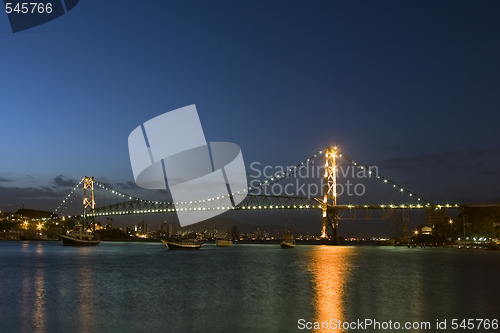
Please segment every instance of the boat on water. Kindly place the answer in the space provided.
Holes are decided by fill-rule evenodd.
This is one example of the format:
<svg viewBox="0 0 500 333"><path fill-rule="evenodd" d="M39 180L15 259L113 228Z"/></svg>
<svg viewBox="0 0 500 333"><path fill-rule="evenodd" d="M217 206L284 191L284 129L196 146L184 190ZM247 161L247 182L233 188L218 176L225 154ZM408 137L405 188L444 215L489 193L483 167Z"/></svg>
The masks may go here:
<svg viewBox="0 0 500 333"><path fill-rule="evenodd" d="M88 234L72 232L66 235L62 235L61 237L63 245L68 246L94 246L99 244L100 240L96 239L93 234Z"/></svg>
<svg viewBox="0 0 500 333"><path fill-rule="evenodd" d="M229 247L233 245L233 242L231 233L227 232L225 233L223 233L216 237L215 242L217 247Z"/></svg>
<svg viewBox="0 0 500 333"><path fill-rule="evenodd" d="M173 241L169 241L162 239L161 238L161 242L164 244L171 250L185 249L190 250L200 249L203 245L203 243L197 240L185 240Z"/></svg>
<svg viewBox="0 0 500 333"><path fill-rule="evenodd" d="M294 240L290 241L288 241L282 240L280 244L281 248L286 249L290 248L294 248L295 246L295 242Z"/></svg>
<svg viewBox="0 0 500 333"><path fill-rule="evenodd" d="M214 242L216 242L216 246L221 247L229 247L233 245L233 241L231 239L223 238L219 238Z"/></svg>
<svg viewBox="0 0 500 333"><path fill-rule="evenodd" d="M294 248L295 246L295 240L292 232L288 231L283 235L283 236L282 240L280 244L281 248L285 249Z"/></svg>

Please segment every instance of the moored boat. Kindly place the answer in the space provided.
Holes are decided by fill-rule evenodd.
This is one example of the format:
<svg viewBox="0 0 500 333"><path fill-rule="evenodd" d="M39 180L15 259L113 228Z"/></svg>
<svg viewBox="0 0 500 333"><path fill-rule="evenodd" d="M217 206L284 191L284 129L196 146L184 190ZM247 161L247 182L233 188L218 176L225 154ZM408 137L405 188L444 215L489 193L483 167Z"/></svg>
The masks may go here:
<svg viewBox="0 0 500 333"><path fill-rule="evenodd" d="M225 232L227 233L223 233L217 236L215 242L217 247L229 247L233 245L233 243L232 236L230 232Z"/></svg>
<svg viewBox="0 0 500 333"><path fill-rule="evenodd" d="M169 241L162 239L161 238L161 242L166 245L169 249L173 250L182 249L200 249L203 245L203 243L199 241L195 240L185 240L173 241Z"/></svg>
<svg viewBox="0 0 500 333"><path fill-rule="evenodd" d="M294 248L295 246L295 242L293 241L288 241L282 240L280 244L281 248L285 248L283 249L290 248Z"/></svg>
<svg viewBox="0 0 500 333"><path fill-rule="evenodd" d="M230 239L223 238L219 238L214 242L216 242L216 246L221 247L229 247L233 245L233 241Z"/></svg>
<svg viewBox="0 0 500 333"><path fill-rule="evenodd" d="M295 240L292 232L290 231L289 231L285 233L280 244L281 248L287 249L290 248L294 248L295 246Z"/></svg>
<svg viewBox="0 0 500 333"><path fill-rule="evenodd" d="M66 235L61 235L61 238L63 245L68 246L94 246L99 244L100 240L97 239L91 234L73 233L73 232Z"/></svg>

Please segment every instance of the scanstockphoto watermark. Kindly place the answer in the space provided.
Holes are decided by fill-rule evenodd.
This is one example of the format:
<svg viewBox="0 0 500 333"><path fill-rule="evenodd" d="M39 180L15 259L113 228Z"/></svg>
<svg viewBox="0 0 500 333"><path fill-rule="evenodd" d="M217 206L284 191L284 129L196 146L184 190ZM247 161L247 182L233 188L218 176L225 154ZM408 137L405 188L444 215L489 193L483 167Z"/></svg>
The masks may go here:
<svg viewBox="0 0 500 333"><path fill-rule="evenodd" d="M312 163L301 168L295 168L295 166L279 166L263 165L261 162L255 161L249 165L249 185L255 188L255 194L262 195L288 196L307 197L308 199L320 197L322 195L325 182L325 166ZM338 165L336 169L337 182L336 187L337 196L341 196L358 197L366 194L366 187L364 180L379 177L377 166L372 166L362 167L351 165ZM285 173L288 177L282 177ZM266 183L265 180L273 180Z"/></svg>

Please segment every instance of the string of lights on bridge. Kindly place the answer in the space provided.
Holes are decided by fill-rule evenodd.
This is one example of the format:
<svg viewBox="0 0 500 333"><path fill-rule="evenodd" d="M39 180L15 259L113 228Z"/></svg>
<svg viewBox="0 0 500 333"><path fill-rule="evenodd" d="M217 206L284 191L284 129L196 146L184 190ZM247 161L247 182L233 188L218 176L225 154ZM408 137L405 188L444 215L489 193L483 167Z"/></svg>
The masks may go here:
<svg viewBox="0 0 500 333"><path fill-rule="evenodd" d="M425 205L417 204L416 205L410 204L406 205L382 204L378 206L381 208L419 208L430 207L431 203L427 200L416 194L412 191L382 175L377 171L376 178L381 180L385 184L390 184L394 189L406 194L410 197L416 198L418 201L422 201ZM249 192L253 190L274 184L293 175L305 167L308 167L310 163L322 156L324 150L320 150L316 154L284 172L278 174L252 187L249 187ZM361 163L346 155L339 153L338 157L343 158L348 161L361 170L368 170L369 175L373 174L369 167ZM373 207L373 205L341 205L341 207L347 207L348 209L359 208L366 208ZM457 204L447 204L441 205L435 205L436 209L455 207L460 206ZM318 208L322 207L320 204ZM314 208L315 206L310 207Z"/></svg>
<svg viewBox="0 0 500 333"><path fill-rule="evenodd" d="M394 204L387 205L381 204L379 208L430 208L431 206L435 207L436 210L444 208L456 208L460 206L457 204L440 204L432 205L430 201L429 201L414 193L414 192L382 175L377 171L375 177L380 180L385 184L393 185L392 187L402 193L406 193L410 197L416 198L418 202L419 201L423 202L423 205L419 204L415 205L410 204L408 205L400 204L402 205L392 205ZM369 175L373 174L369 166L365 165L354 159L340 152L338 156L350 162L361 170L368 170ZM362 207L366 208L370 205L347 205L347 208Z"/></svg>
<svg viewBox="0 0 500 333"><path fill-rule="evenodd" d="M250 194L256 190L272 185L293 175L300 171L301 169L306 168L317 159L323 156L324 150L320 150L315 154L298 164L261 182L258 184L230 194L201 200L174 203L150 200L140 198L115 189L95 179L94 185L118 197L126 199L132 202L139 202L165 206L172 205L187 205L213 203L218 200L225 199L244 193ZM201 207L153 209L126 211L121 211L109 213L98 213L94 216L120 215L123 214L140 214L183 211L220 210L262 210L285 209L322 209L322 204L316 205L265 205L235 206ZM456 204L433 205L428 201L417 195L405 187L400 185L386 177L376 172L376 178L381 180L384 184L388 184L401 193L405 193L423 203L394 205L395 204L365 205L338 205L339 208L346 209L399 209L403 208L407 209L418 208L416 209L435 207L435 209L460 207ZM54 217L59 212L64 211L73 201L72 197L80 186L84 180L82 179L65 198L53 212ZM373 173L369 167L339 152L338 156L348 161L361 170L367 170L370 175Z"/></svg>
<svg viewBox="0 0 500 333"><path fill-rule="evenodd" d="M224 195L206 199L182 202L165 202L149 200L144 199L132 196L123 192L116 190L109 186L103 183L96 180L95 185L105 190L106 190L119 197L128 198L129 200L133 200L157 204L173 204L177 205L188 204L193 204L209 202L228 198L231 196L235 196L238 194L246 193L246 192L250 193L255 190L264 186L268 186L295 174L300 170L308 166L314 160L321 156L321 150L318 153L314 155L293 167L292 167L285 172L275 175L264 181L258 184L236 192L234 192L229 195Z"/></svg>
<svg viewBox="0 0 500 333"><path fill-rule="evenodd" d="M254 186L248 188L250 192L257 189L272 185L282 180L294 175L302 169L308 167L310 163L314 162L317 159L322 156L322 151L318 152L309 158L283 172L279 173L260 183Z"/></svg>
<svg viewBox="0 0 500 333"><path fill-rule="evenodd" d="M269 210L292 209L321 209L322 205L317 205L263 205L255 206L257 205L249 206L235 206L201 207L182 208L156 209L134 210L128 211L106 212L102 213L88 214L91 216L111 216L116 215L139 214L164 213L182 211L202 211L225 210L223 211L232 210ZM419 204L414 205L412 204L404 204L398 205L390 204L386 205L383 204L379 205L338 205L338 209L346 209L350 210L355 209L417 209L427 208ZM437 205L434 209L451 208L459 208L458 204L453 205L449 204L444 205Z"/></svg>
<svg viewBox="0 0 500 333"><path fill-rule="evenodd" d="M153 209L141 210L125 211L97 213L93 214L95 216L126 215L127 214L141 214L170 212L183 211L196 211L225 210L223 211L232 210L252 210L275 209L314 209L321 208L321 205L274 205L264 206L258 205L260 206L241 206L243 207L235 206L220 206L211 208L203 207L180 208L176 209L175 208L167 209Z"/></svg>
<svg viewBox="0 0 500 333"><path fill-rule="evenodd" d="M142 199L125 193L114 189L107 185L101 182L96 180L94 183L96 187L97 186L105 190L118 197L121 197L130 200L138 201L143 202L155 203L158 204L158 203L167 204L166 202L162 202L149 200Z"/></svg>
<svg viewBox="0 0 500 333"><path fill-rule="evenodd" d="M399 192L408 194L409 197L412 197L424 203L423 205L419 204L413 205L412 204L406 205L403 204L399 205L388 204L390 205L379 204L379 208L427 208L433 207L437 210L444 208L457 208L460 206L457 204L439 204L433 205L427 200L416 194L412 191L401 185L380 174L377 169L376 178L380 180L385 184L390 184L394 189L399 191ZM338 156L350 162L361 170L368 170L369 175L373 174L369 167L350 157L344 154L340 153ZM367 208L371 205L347 205L347 208L356 208L363 207Z"/></svg>
<svg viewBox="0 0 500 333"><path fill-rule="evenodd" d="M249 193L260 188L274 184L293 175L302 169L308 167L311 162L322 156L322 151L319 152L298 164L281 173L279 173L258 184L236 192L234 192L229 195L224 195L211 198L186 202L178 202L176 203L147 200L131 196L127 194L114 189L104 183L96 181L95 184L100 187L120 197L129 198L129 200L135 200L143 202L158 204L175 204L175 205L204 203L223 199L240 194L248 192ZM226 209L224 206L219 209ZM300 206L296 206L301 208Z"/></svg>
<svg viewBox="0 0 500 333"><path fill-rule="evenodd" d="M59 205L52 213L50 217L51 218L57 218L56 214L60 211L64 211L73 201L74 200L73 195L83 182L84 180L83 178L71 191L62 201Z"/></svg>
<svg viewBox="0 0 500 333"><path fill-rule="evenodd" d="M408 194L409 197L413 197L420 201L424 202L426 207L432 205L429 201L417 195L413 192L405 187L400 185L386 177L385 177L378 173L378 169L376 173L376 178L381 180L385 184L390 184L395 190L399 190L400 192ZM368 170L368 174L370 175L374 174L370 167L363 164L355 160L348 156L343 154L339 154L339 157L343 158L350 162L360 170Z"/></svg>

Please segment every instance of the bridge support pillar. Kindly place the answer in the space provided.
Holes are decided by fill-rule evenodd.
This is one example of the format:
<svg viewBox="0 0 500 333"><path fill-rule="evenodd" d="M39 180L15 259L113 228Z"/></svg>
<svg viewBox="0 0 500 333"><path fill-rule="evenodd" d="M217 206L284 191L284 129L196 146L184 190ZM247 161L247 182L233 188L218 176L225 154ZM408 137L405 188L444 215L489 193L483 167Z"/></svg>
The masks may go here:
<svg viewBox="0 0 500 333"><path fill-rule="evenodd" d="M92 232L92 234L95 234L95 219L93 214L95 207L94 184L94 178L85 176L83 179L83 210L82 217L83 221L82 222L83 232Z"/></svg>
<svg viewBox="0 0 500 333"><path fill-rule="evenodd" d="M325 169L323 189L324 199L323 197L322 218L323 225L322 228L322 243L328 243L328 238L327 229L330 225L333 233L332 237L333 244L338 244L337 236L338 222L339 219L336 207L337 203L336 180L337 175L336 164L336 160L338 148L336 147L326 148L325 159Z"/></svg>

